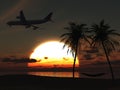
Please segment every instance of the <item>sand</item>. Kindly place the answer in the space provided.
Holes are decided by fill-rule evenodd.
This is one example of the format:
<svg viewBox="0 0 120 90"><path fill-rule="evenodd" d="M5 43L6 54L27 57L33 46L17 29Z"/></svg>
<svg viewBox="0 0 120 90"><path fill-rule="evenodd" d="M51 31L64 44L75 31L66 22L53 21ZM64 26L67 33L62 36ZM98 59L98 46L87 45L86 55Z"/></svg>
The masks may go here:
<svg viewBox="0 0 120 90"><path fill-rule="evenodd" d="M38 76L32 75L3 75L5 76L0 76L0 90L120 90L120 80L118 79L113 81L108 79L98 79L78 78L72 79L74 78L67 78L51 77Z"/></svg>

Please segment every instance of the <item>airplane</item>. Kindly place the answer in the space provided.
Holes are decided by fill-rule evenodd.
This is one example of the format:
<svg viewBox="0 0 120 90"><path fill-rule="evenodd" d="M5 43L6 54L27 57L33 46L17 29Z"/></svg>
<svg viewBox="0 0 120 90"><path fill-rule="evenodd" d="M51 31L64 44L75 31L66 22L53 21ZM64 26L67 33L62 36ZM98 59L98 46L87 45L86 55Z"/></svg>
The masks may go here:
<svg viewBox="0 0 120 90"><path fill-rule="evenodd" d="M33 27L34 31L35 30L40 27L34 26L37 24L42 24L50 21L54 22L51 20L51 18L53 14L53 12L51 12L44 18L40 20L27 20L24 15L23 11L21 9L20 14L20 15L15 18L19 19L19 21L10 21L6 23L10 26L17 25L22 25L26 27L24 28L28 28Z"/></svg>

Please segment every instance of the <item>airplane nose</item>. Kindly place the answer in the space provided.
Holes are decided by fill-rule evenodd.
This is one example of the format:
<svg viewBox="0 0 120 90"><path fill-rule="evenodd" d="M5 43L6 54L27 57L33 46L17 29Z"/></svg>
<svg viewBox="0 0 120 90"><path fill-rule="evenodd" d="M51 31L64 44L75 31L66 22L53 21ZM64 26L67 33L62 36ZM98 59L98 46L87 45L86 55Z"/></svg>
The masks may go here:
<svg viewBox="0 0 120 90"><path fill-rule="evenodd" d="M11 26L11 23L9 22L5 23L10 26Z"/></svg>
<svg viewBox="0 0 120 90"><path fill-rule="evenodd" d="M5 23L9 25L10 23L9 22Z"/></svg>

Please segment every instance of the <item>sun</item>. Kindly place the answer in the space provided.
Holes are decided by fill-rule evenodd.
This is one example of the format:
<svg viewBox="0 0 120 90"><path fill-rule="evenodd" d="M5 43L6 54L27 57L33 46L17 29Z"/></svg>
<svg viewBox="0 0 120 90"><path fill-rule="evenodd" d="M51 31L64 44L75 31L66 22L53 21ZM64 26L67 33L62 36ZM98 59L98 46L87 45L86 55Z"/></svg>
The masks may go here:
<svg viewBox="0 0 120 90"><path fill-rule="evenodd" d="M68 53L67 55L67 49L69 49L65 47L63 50L63 45L65 44L55 41L50 41L52 42L47 42L40 45L36 48L35 49L33 53L31 54L30 58L38 60L45 58L45 57L59 59L57 58L70 57L68 58L72 57L72 55Z"/></svg>
<svg viewBox="0 0 120 90"><path fill-rule="evenodd" d="M48 41L50 42L46 42L37 46L34 50L32 54L30 56L31 59L35 59L41 62L40 63L40 64L45 65L68 65L68 64L72 65L73 63L73 57L71 53L67 53L68 48L66 46L63 50L63 45L65 44L58 41ZM78 63L77 61L76 63Z"/></svg>

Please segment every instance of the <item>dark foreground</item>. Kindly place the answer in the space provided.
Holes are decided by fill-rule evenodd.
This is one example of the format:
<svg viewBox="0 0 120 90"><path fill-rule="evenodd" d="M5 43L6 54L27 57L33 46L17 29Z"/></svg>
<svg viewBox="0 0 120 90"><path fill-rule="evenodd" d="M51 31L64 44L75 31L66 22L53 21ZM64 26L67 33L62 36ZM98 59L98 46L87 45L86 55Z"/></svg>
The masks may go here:
<svg viewBox="0 0 120 90"><path fill-rule="evenodd" d="M3 76L0 76L0 90L120 90L120 80L115 80L115 81L103 79L81 79L75 78L77 79L69 78L61 78L49 77L45 77L29 75L7 75Z"/></svg>

